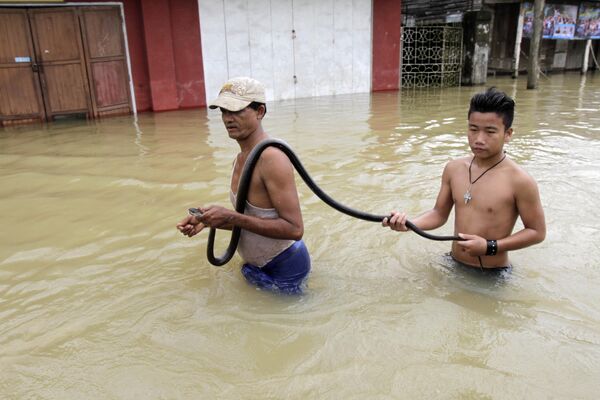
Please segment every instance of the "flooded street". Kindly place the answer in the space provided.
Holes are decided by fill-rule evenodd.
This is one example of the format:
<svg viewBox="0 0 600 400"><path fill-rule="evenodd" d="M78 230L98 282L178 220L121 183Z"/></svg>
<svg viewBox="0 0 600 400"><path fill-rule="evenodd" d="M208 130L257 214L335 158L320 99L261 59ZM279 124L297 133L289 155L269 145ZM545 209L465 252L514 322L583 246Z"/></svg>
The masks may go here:
<svg viewBox="0 0 600 400"><path fill-rule="evenodd" d="M542 244L510 253L514 268L510 276L494 280L476 273L453 269L442 261L451 243L429 241L409 232L402 234L343 215L325 205L297 178L312 269L305 296L280 296L255 289L241 276L239 255L223 268L212 267L206 259L207 234L185 238L174 228L189 207L210 204L227 205L232 160L239 148L227 135L218 112L203 109L111 118L97 121L69 121L0 129L0 397L8 399L270 399L435 399L595 399L600 391L600 184L600 75L573 73L542 78L539 90L525 91L526 78L497 77L487 81L515 98L517 104L513 139L504 149L538 181L549 233ZM432 207L438 192L442 169L449 159L470 154L466 137L466 115L470 97L485 87L464 87L439 90L361 94L270 103L263 125L269 133L290 143L318 185L335 199L351 207L378 215L399 208L414 216ZM218 253L224 252L230 232L218 233ZM451 221L434 233L453 234Z"/></svg>

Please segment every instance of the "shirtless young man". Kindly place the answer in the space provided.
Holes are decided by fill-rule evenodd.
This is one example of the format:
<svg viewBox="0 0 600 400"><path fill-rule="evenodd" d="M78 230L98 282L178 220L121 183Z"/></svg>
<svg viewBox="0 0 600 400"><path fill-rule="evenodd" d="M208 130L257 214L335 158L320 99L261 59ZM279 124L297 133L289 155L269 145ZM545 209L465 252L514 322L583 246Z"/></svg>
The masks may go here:
<svg viewBox="0 0 600 400"><path fill-rule="evenodd" d="M443 171L441 187L434 208L411 220L419 229L430 230L442 226L447 220L451 210L455 205L455 218L454 231L465 241L453 241L451 256L460 263L479 268L503 268L511 266L507 252L536 244L544 240L546 232L544 216L536 181L503 152L503 147L511 138L514 131L511 127L514 115L514 101L504 93L492 88L472 97L468 114L468 141L473 155L449 161ZM397 231L407 231L405 213L393 211L391 217L384 219L383 225ZM518 232L512 233L518 216L525 227Z"/></svg>
<svg viewBox="0 0 600 400"><path fill-rule="evenodd" d="M238 226L242 229L238 252L244 261L241 271L247 280L258 287L290 293L300 293L310 270L310 257L302 238L304 230L298 195L295 183L293 165L282 151L273 147L268 147L261 154L252 175L245 212L241 214L234 210L214 205L199 207L203 213L201 217L188 216L177 224L177 229L184 235L192 237L207 227L226 229ZM244 76L230 80L224 84L216 100L209 105L211 109L220 108L223 122L230 138L236 140L241 151L234 160L230 191L230 201L235 208L239 179L248 155L257 144L269 138L261 123L266 111L265 87L256 80Z"/></svg>

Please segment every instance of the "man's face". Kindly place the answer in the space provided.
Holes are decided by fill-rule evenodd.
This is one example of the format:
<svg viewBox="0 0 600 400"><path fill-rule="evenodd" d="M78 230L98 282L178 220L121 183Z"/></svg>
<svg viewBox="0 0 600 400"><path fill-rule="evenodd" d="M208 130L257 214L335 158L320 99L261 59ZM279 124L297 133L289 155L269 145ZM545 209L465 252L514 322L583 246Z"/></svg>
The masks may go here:
<svg viewBox="0 0 600 400"><path fill-rule="evenodd" d="M233 112L220 107L222 114L222 119L227 130L230 138L238 140L246 139L249 136L258 128L263 115L262 108L255 110L249 107L247 107L239 111Z"/></svg>
<svg viewBox="0 0 600 400"><path fill-rule="evenodd" d="M469 117L468 124L468 137L469 145L474 155L481 158L487 158L493 156L502 151L505 143L509 141L512 134L512 128L506 129L502 117L498 114L494 112L472 112Z"/></svg>

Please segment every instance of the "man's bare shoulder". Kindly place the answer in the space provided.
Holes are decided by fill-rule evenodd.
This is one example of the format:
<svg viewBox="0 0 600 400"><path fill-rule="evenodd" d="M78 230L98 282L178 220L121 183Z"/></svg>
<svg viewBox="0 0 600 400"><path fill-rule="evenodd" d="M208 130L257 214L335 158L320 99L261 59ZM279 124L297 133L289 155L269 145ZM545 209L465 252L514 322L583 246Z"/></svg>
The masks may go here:
<svg viewBox="0 0 600 400"><path fill-rule="evenodd" d="M510 175L512 181L518 187L537 186L535 179L520 165L512 159L507 160L506 172Z"/></svg>
<svg viewBox="0 0 600 400"><path fill-rule="evenodd" d="M273 162L278 163L291 163L287 155L283 151L278 148L273 146L269 146L262 152L261 156L261 160L273 163Z"/></svg>
<svg viewBox="0 0 600 400"><path fill-rule="evenodd" d="M467 164L472 160L472 156L464 156L466 157L461 157L449 160L446 165L450 167L455 167L463 165L466 163Z"/></svg>
<svg viewBox="0 0 600 400"><path fill-rule="evenodd" d="M283 171L287 171L293 169L292 164L287 155L281 150L275 147L271 146L264 149L259 160L258 166L260 167L262 173L269 175L273 175L279 173Z"/></svg>
<svg viewBox="0 0 600 400"><path fill-rule="evenodd" d="M472 158L473 157L462 157L454 159L451 160L446 163L444 170L444 172L451 175L456 172L461 171L462 173L463 168L468 165Z"/></svg>

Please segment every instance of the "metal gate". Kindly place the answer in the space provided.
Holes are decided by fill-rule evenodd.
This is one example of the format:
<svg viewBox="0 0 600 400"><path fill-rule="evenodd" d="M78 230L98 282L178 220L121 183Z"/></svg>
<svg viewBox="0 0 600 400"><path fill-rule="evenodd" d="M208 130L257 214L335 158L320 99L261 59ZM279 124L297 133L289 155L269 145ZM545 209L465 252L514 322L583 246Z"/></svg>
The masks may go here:
<svg viewBox="0 0 600 400"><path fill-rule="evenodd" d="M461 27L443 26L419 26L415 27L402 27L402 51L401 88L408 88L441 87L460 86L461 82L462 62L462 39L463 35Z"/></svg>

